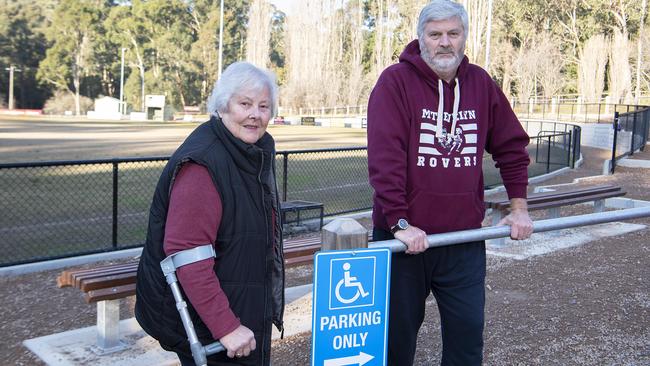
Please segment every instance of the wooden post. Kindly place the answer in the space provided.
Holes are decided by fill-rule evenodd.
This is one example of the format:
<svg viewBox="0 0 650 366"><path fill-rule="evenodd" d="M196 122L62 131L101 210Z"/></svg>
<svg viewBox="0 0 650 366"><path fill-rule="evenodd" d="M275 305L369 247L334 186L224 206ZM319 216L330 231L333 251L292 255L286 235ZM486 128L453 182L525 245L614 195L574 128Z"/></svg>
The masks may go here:
<svg viewBox="0 0 650 366"><path fill-rule="evenodd" d="M324 251L335 250L345 250L363 248L368 248L368 230L355 220L350 218L340 218L332 221L323 227L322 232L322 245L321 249Z"/></svg>

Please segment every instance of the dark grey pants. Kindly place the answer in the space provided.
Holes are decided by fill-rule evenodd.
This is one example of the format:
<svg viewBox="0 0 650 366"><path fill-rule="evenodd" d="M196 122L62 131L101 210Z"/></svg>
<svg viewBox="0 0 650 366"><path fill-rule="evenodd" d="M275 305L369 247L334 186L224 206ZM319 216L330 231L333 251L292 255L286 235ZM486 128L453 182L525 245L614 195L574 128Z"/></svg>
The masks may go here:
<svg viewBox="0 0 650 366"><path fill-rule="evenodd" d="M413 365L418 333L424 319L426 299L432 292L437 302L441 320L442 348L442 358L441 365L459 365L466 366L482 364L485 294L484 286L486 269L484 240L444 247L431 248L423 253L416 255L393 253L391 264L391 278L388 347L388 365ZM393 235L389 232L379 229L373 229L373 240L384 240L393 239Z"/></svg>

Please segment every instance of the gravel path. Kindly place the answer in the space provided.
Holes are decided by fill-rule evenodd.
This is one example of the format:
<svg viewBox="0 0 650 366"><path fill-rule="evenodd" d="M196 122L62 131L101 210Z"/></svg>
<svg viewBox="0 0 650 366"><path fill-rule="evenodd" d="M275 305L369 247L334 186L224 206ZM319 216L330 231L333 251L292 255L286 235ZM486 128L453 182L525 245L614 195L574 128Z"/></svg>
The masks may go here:
<svg viewBox="0 0 650 366"><path fill-rule="evenodd" d="M580 246L525 260L514 260L488 256L487 299L485 341L485 365L650 365L650 255L649 228L632 233L603 239ZM0 308L2 312L0 352L6 365L43 365L21 344L23 340L95 324L95 306L85 304L79 290L56 288L55 279L61 270L55 270L13 277L0 277ZM628 198L650 200L650 172L642 169L617 167L616 175L588 179L580 184L620 184L628 190ZM307 365L310 357L310 333L305 333L273 342L273 365ZM416 365L434 365L439 363L438 355L440 348L438 315L432 302L421 330L416 358ZM575 178L599 175L608 152L584 147L585 163L582 167L537 185L568 183ZM310 265L288 269L288 287L312 282ZM133 298L123 300L122 318L132 317ZM650 151L634 157L650 160ZM634 220L650 226L650 219ZM562 213L571 213L577 210L568 209Z"/></svg>

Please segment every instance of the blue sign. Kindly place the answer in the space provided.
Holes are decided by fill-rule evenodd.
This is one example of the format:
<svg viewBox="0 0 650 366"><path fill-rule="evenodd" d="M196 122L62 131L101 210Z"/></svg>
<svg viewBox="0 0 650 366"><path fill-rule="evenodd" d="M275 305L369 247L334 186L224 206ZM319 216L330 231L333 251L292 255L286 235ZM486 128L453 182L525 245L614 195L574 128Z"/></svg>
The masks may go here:
<svg viewBox="0 0 650 366"><path fill-rule="evenodd" d="M318 252L314 257L314 275L312 329L312 366L329 366L358 365L377 366L386 364L387 345L390 266L391 252L387 249L359 249L355 250Z"/></svg>

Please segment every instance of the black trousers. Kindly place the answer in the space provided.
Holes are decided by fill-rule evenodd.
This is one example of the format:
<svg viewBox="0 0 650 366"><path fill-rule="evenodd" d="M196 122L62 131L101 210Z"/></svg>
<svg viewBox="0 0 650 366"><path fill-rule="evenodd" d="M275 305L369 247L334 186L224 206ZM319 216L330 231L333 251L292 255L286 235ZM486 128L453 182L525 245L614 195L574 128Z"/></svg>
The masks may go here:
<svg viewBox="0 0 650 366"><path fill-rule="evenodd" d="M389 320L388 351L388 365L413 365L418 333L424 319L426 299L432 292L437 303L441 321L442 349L441 365L460 365L465 366L482 365L485 296L485 279L486 269L484 240L443 247L431 248L418 255L396 253L392 254ZM395 238L390 232L375 228L373 232L373 240L386 240Z"/></svg>

